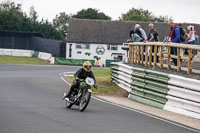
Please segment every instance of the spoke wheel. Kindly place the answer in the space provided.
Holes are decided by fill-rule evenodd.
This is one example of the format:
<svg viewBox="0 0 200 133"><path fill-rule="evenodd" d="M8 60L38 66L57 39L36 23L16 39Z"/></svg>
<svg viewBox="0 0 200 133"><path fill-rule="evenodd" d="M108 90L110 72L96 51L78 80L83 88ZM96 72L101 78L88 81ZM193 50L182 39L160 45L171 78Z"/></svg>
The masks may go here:
<svg viewBox="0 0 200 133"><path fill-rule="evenodd" d="M89 92L87 91L82 97L80 102L79 109L81 112L85 110L89 103L91 96L91 92Z"/></svg>
<svg viewBox="0 0 200 133"><path fill-rule="evenodd" d="M73 104L74 103L70 103L70 102L66 100L66 108L71 108Z"/></svg>

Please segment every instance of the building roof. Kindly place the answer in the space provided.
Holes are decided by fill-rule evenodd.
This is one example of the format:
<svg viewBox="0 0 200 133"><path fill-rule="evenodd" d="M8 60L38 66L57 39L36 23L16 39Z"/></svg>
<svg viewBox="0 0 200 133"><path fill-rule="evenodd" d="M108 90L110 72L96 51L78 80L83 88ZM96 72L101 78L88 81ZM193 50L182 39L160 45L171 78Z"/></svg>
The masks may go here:
<svg viewBox="0 0 200 133"><path fill-rule="evenodd" d="M125 42L126 42L129 37L129 33L132 28L133 30L134 25L136 24L140 24L140 25L146 32L148 37L149 29L148 31L148 26L149 22L126 21L116 21L104 20L84 19L79 19L71 18L69 22L69 26L67 38L67 42L84 43L104 44L121 44ZM159 34L160 41L163 41L164 37L169 35L170 30L166 23L154 23L155 27ZM200 25L196 24L193 24L197 33L200 33ZM190 24L188 24L183 24L184 29L188 25Z"/></svg>
<svg viewBox="0 0 200 133"><path fill-rule="evenodd" d="M9 31L2 31L1 33L0 31L0 36L10 36L23 37L28 37L32 36L39 37L44 37L41 33L35 32L23 32Z"/></svg>

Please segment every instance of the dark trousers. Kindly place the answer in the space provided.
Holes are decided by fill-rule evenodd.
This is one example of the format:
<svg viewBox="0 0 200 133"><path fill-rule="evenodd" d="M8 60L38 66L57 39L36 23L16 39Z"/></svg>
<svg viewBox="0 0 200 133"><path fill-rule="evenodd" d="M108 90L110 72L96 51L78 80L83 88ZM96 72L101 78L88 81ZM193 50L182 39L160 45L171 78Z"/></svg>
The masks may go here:
<svg viewBox="0 0 200 133"><path fill-rule="evenodd" d="M78 89L80 81L77 79L75 80L74 80L72 85L71 86L69 91L67 95L68 98L76 88Z"/></svg>
<svg viewBox="0 0 200 133"><path fill-rule="evenodd" d="M156 56L156 61L158 64L159 59L160 58L156 55L153 56ZM154 53L154 45L152 48L152 53ZM154 62L154 57L152 57L152 62ZM157 48L157 52L158 54L158 50Z"/></svg>
<svg viewBox="0 0 200 133"><path fill-rule="evenodd" d="M188 44L195 45L196 43L194 39L193 41L189 42L188 43ZM192 50L192 54L194 55L198 54L197 50Z"/></svg>
<svg viewBox="0 0 200 133"><path fill-rule="evenodd" d="M171 54L173 55L177 55L177 48L171 47ZM177 66L177 59L172 58L174 65Z"/></svg>

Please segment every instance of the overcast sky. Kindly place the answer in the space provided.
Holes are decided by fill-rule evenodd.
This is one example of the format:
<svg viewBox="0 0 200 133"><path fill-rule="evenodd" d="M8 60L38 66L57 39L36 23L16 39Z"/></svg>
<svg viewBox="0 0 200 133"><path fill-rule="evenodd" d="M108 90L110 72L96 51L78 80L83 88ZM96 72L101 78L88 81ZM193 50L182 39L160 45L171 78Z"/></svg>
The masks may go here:
<svg viewBox="0 0 200 133"><path fill-rule="evenodd" d="M93 8L99 9L99 11L103 12L109 16L114 20L118 19L121 15L122 13L126 13L127 11L133 7L136 8L140 8L147 9L157 16L161 15L165 15L172 16L175 22L181 22L196 23L200 24L200 0L11 0L9 1L14 1L16 3L21 3L23 11L29 13L30 6L34 6L36 11L38 12L39 18L40 20L41 18L48 19L50 22L54 18L56 14L59 14L59 12L65 12L68 14L73 14L82 9ZM7 1L5 0L0 0L1 1Z"/></svg>

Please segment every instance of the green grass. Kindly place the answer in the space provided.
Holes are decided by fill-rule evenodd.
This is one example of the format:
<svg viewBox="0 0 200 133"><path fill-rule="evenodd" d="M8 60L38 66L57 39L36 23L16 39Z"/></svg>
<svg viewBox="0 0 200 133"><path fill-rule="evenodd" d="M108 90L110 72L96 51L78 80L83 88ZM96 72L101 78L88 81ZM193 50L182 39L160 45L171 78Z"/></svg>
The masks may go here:
<svg viewBox="0 0 200 133"><path fill-rule="evenodd" d="M111 73L110 68L106 68L98 70L93 70L93 72L95 76L97 82L98 88L99 89L96 89L92 87L92 92L95 94L102 94L113 95L117 95L118 91L119 93L120 88L118 86L111 82ZM75 79L71 77L66 79L71 83L73 83L71 82Z"/></svg>
<svg viewBox="0 0 200 133"><path fill-rule="evenodd" d="M37 58L23 57L8 56L0 56L0 64L31 64L42 65L49 64L48 62Z"/></svg>

